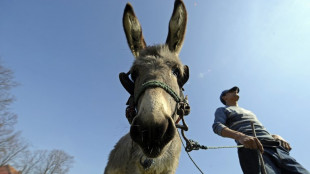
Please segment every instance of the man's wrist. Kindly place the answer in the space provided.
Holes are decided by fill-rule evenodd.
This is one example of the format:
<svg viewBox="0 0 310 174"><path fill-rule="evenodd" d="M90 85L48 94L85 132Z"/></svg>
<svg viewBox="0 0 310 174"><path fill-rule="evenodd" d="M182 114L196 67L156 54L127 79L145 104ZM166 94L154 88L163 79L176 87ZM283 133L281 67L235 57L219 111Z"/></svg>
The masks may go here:
<svg viewBox="0 0 310 174"><path fill-rule="evenodd" d="M241 141L239 140L242 139L245 135L246 137L246 135L240 132L237 132L235 137L233 138L237 141Z"/></svg>
<svg viewBox="0 0 310 174"><path fill-rule="evenodd" d="M242 139L246 136L248 136L244 134L241 132L237 132L239 131L232 130L226 127L226 129L225 127L222 131L222 136L224 137L228 137L233 139L237 141L243 140Z"/></svg>

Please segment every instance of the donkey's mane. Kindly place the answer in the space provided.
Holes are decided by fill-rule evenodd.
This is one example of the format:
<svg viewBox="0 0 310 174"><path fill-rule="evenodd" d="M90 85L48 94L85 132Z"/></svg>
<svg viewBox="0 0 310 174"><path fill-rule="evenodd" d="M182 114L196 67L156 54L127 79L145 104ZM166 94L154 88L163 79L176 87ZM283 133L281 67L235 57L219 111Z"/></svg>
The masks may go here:
<svg viewBox="0 0 310 174"><path fill-rule="evenodd" d="M172 67L177 68L180 70L180 74L183 74L183 66L178 56L175 52L171 52L168 47L167 45L155 45L153 46L149 46L139 52L139 56L134 63L133 66L145 67L149 67L151 64L157 66L167 65L172 68Z"/></svg>

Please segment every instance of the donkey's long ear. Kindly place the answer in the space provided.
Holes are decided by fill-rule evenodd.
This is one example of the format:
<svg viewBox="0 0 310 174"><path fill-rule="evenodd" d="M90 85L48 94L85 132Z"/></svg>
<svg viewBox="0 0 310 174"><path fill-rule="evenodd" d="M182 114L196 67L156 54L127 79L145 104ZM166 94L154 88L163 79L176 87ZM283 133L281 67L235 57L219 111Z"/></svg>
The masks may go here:
<svg viewBox="0 0 310 174"><path fill-rule="evenodd" d="M140 24L134 12L133 8L130 3L127 3L125 9L124 8L123 21L123 26L126 36L128 44L131 50L136 59L139 55L139 51L144 48L146 47L146 42L145 44L144 38L142 33L142 29Z"/></svg>
<svg viewBox="0 0 310 174"><path fill-rule="evenodd" d="M188 81L189 77L189 67L186 65L184 65L184 73L182 77L183 78L179 78L178 81L180 87L183 87L186 82Z"/></svg>
<svg viewBox="0 0 310 174"><path fill-rule="evenodd" d="M174 8L172 16L169 23L169 31L166 43L169 47L170 50L179 54L180 51L182 47L185 35L186 30L187 18L187 12L184 3L183 4L182 0L175 0Z"/></svg>

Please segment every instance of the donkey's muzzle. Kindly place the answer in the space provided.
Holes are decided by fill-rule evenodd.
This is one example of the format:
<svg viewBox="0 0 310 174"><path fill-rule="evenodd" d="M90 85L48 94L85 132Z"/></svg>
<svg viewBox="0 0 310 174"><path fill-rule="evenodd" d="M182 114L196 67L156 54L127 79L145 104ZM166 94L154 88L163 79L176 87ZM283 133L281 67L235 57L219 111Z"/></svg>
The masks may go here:
<svg viewBox="0 0 310 174"><path fill-rule="evenodd" d="M163 119L162 121L151 124L143 121L137 116L133 121L130 131L131 138L140 146L146 156L150 158L155 158L162 154L162 150L173 138L175 136L176 130L173 120L170 118Z"/></svg>

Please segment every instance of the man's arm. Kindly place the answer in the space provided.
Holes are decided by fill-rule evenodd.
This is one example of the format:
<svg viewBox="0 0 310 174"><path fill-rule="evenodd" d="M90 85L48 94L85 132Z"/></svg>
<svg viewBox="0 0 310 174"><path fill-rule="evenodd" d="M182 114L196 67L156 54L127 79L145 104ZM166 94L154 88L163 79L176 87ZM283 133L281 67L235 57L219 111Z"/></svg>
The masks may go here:
<svg viewBox="0 0 310 174"><path fill-rule="evenodd" d="M257 138L243 134L243 133L232 130L225 125L227 118L223 108L218 108L215 113L215 118L212 128L213 126L213 131L217 134L221 136L231 138L239 142L244 145L245 148L255 149L259 149L262 153L264 151L263 148L262 144L260 142Z"/></svg>
<svg viewBox="0 0 310 174"><path fill-rule="evenodd" d="M227 127L222 129L221 135L224 137L232 138L233 139L244 145L245 148L255 149L259 149L263 154L264 150L262 145L258 139L254 137L246 135L240 132L232 130Z"/></svg>

